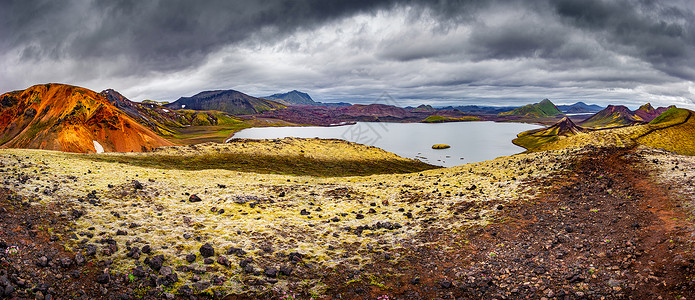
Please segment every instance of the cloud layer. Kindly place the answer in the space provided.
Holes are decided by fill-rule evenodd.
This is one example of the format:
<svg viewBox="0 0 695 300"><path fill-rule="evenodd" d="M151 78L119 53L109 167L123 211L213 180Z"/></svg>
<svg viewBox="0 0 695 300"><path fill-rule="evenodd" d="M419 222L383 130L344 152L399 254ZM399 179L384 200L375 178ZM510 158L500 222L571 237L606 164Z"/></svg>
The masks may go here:
<svg viewBox="0 0 695 300"><path fill-rule="evenodd" d="M439 105L485 103L498 105L521 104L549 98L560 104L577 101L634 104L650 101L658 105L674 104L689 107L695 97L695 6L692 1L553 0L511 1L328 1L321 0L287 1L23 1L4 1L0 10L0 91L23 89L34 84L49 82L71 83L96 90L112 88L135 100L152 99L169 100L211 89L235 89L258 96L295 89L306 91L319 100L369 103L387 91L404 106L425 103Z"/></svg>

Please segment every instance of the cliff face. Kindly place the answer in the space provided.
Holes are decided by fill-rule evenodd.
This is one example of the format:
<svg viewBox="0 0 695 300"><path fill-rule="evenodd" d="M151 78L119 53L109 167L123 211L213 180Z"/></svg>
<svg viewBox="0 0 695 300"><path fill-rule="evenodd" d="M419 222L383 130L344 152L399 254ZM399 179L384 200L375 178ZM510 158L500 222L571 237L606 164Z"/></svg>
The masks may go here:
<svg viewBox="0 0 695 300"><path fill-rule="evenodd" d="M0 96L0 148L28 148L87 153L96 152L100 147L107 152L134 152L147 151L162 146L168 146L172 144L140 124L112 105L107 99L93 91L75 86L59 84L34 85L27 89L4 94Z"/></svg>

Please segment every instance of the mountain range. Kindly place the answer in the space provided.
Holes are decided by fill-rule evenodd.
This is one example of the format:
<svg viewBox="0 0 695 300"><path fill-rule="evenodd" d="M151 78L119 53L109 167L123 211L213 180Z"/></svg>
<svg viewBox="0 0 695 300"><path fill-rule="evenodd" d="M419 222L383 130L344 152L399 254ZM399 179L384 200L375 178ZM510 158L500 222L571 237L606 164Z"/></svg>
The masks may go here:
<svg viewBox="0 0 695 300"><path fill-rule="evenodd" d="M98 93L83 88L60 84L35 85L25 90L12 92L0 96L0 146L6 148L36 148L76 152L94 152L98 150L123 152L148 150L173 143L191 143L214 139L221 140L235 131L252 126L331 125L361 121L402 122L453 122L479 120L531 122L541 122L554 125L524 134L525 143L541 143L593 130L648 123L669 108L654 108L648 103L633 112L624 106L609 106L577 124L567 117L554 124L564 114L559 108L572 112L595 110L598 106L579 102L572 105L556 106L548 99L520 107L504 107L466 106L438 108L427 105L404 108L382 104L359 104L341 107L329 107L315 101L307 94L296 90L267 97L278 101L254 97L232 90L204 91L190 97L182 97L171 103L149 101L133 102L111 88ZM182 131L196 138L187 142L181 138ZM208 136L203 140L196 137Z"/></svg>
<svg viewBox="0 0 695 300"><path fill-rule="evenodd" d="M593 104L587 104L583 102L579 102L569 105L557 105L557 108L561 111L567 114L592 113L600 112L603 108L603 107Z"/></svg>

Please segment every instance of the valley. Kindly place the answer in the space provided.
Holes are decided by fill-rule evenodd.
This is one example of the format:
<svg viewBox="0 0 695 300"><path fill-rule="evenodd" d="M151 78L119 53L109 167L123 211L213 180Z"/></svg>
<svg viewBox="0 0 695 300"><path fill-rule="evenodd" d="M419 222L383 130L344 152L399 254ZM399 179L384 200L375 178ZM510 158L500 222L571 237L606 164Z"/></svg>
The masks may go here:
<svg viewBox="0 0 695 300"><path fill-rule="evenodd" d="M563 109L587 114L567 116L549 100L516 108L452 107L436 108L426 105L404 108L381 104L324 106L299 91L272 95L282 102L252 97L236 91L210 91L169 103L131 101L111 89L98 93L73 86L50 84L1 95L0 117L4 123L0 159L0 287L3 296L24 298L217 299L347 299L558 298L570 299L695 298L694 203L691 185L695 170L694 152L692 111L673 107L655 108L647 104L634 111L622 106L609 106L602 110L582 103ZM398 156L378 148L334 139L289 138L258 140L237 138L221 144L236 131L252 127L326 125L364 121L419 123L423 126L452 125L427 123L486 121L540 123L548 126L520 133L514 143L527 149L524 153L445 168ZM106 153L97 153L97 142Z"/></svg>

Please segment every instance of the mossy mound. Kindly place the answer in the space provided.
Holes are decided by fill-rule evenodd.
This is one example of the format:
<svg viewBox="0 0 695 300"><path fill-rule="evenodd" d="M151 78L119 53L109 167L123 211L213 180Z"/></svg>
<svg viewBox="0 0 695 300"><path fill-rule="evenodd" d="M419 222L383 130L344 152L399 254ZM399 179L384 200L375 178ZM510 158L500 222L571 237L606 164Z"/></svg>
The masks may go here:
<svg viewBox="0 0 695 300"><path fill-rule="evenodd" d="M125 163L130 165L163 169L196 170L216 169L271 174L304 175L323 177L358 176L380 174L410 173L439 168L417 160L404 158L378 148L334 139L311 139L285 138L268 140L234 139L225 144L209 143L194 145L161 148L149 153L110 153L106 155L87 155L86 158L98 161Z"/></svg>
<svg viewBox="0 0 695 300"><path fill-rule="evenodd" d="M433 115L428 117L421 122L426 123L434 123L455 122L477 121L478 121L482 120L478 117L473 116L457 117L448 117L436 115Z"/></svg>
<svg viewBox="0 0 695 300"><path fill-rule="evenodd" d="M436 144L432 146L432 149L446 149L451 147L450 145L444 144Z"/></svg>

